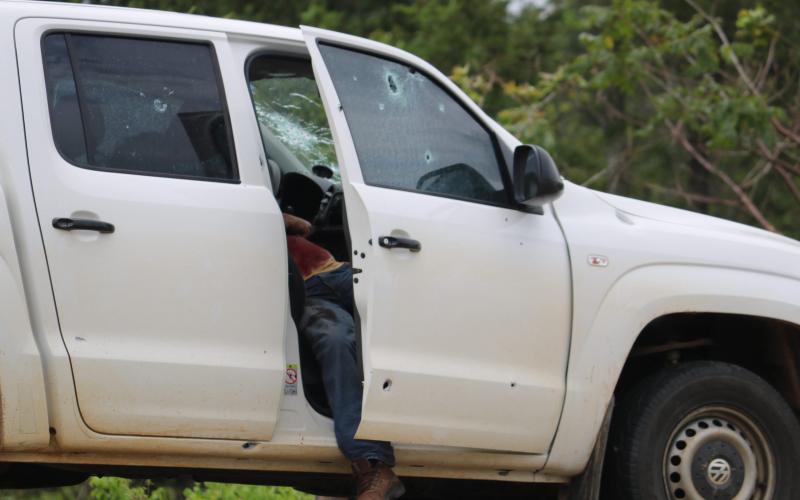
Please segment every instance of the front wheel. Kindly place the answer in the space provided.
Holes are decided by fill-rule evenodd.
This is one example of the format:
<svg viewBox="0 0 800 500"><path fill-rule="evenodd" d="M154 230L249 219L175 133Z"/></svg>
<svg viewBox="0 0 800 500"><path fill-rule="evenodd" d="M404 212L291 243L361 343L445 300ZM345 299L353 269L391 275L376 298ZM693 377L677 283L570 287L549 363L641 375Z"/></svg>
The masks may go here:
<svg viewBox="0 0 800 500"><path fill-rule="evenodd" d="M800 484L795 468L800 456L800 428L797 418L777 391L758 376L738 366L716 362L694 362L661 371L644 380L627 395L616 410L610 445L609 470L614 498L637 500L653 499L662 500L760 500L800 498Z"/></svg>

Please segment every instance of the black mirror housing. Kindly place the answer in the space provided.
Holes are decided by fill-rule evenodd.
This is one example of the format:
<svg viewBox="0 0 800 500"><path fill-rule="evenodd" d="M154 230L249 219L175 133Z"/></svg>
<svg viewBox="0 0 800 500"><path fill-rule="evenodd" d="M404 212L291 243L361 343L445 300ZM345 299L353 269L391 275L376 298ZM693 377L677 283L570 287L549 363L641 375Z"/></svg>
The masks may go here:
<svg viewBox="0 0 800 500"><path fill-rule="evenodd" d="M554 161L547 151L537 145L519 145L514 152L513 177L513 185L514 197L517 203L533 207L540 207L553 201L562 194L564 187L563 181Z"/></svg>

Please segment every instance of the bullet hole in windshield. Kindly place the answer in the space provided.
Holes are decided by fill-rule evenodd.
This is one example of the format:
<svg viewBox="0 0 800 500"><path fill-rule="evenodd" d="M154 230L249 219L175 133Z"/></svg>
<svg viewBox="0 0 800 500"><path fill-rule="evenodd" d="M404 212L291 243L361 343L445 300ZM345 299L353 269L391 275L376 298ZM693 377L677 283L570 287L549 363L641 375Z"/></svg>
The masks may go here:
<svg viewBox="0 0 800 500"><path fill-rule="evenodd" d="M425 159L427 163L430 163L432 160L432 154L428 151L426 151L425 154Z"/></svg>
<svg viewBox="0 0 800 500"><path fill-rule="evenodd" d="M389 88L392 93L397 93L398 89L397 84L393 75L388 73L387 78Z"/></svg>
<svg viewBox="0 0 800 500"><path fill-rule="evenodd" d="M159 113L163 113L167 110L168 106L168 104L157 97L153 102L153 107L155 111Z"/></svg>

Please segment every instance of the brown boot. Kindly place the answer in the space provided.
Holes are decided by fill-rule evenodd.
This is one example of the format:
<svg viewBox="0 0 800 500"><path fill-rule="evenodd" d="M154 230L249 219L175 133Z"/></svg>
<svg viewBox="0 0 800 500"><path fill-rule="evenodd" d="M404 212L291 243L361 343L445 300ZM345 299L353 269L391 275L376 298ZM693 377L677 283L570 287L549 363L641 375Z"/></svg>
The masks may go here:
<svg viewBox="0 0 800 500"><path fill-rule="evenodd" d="M371 461L364 459L360 459L352 462L352 467L357 487L357 500L393 500L398 498L405 493L405 489L402 483L389 466L382 462L378 461Z"/></svg>

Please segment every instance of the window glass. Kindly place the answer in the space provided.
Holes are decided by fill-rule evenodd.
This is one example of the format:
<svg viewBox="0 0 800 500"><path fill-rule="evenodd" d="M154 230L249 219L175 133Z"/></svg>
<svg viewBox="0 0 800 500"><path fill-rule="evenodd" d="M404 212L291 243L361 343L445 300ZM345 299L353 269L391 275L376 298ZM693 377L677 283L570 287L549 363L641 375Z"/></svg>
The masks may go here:
<svg viewBox="0 0 800 500"><path fill-rule="evenodd" d="M85 164L87 160L84 134L73 76L72 68L63 35L46 36L44 43L44 50L46 73L46 81L52 128L56 144L63 155L72 161L79 164Z"/></svg>
<svg viewBox="0 0 800 500"><path fill-rule="evenodd" d="M54 139L61 154L74 164L90 168L158 175L225 180L236 179L228 122L211 48L203 44L72 34L49 34L44 40L44 59Z"/></svg>
<svg viewBox="0 0 800 500"><path fill-rule="evenodd" d="M342 105L357 152L363 177L368 184L399 189L428 192L467 200L499 204L508 203L492 137L455 99L425 75L406 65L382 58L332 46L321 45L320 49Z"/></svg>
<svg viewBox="0 0 800 500"><path fill-rule="evenodd" d="M333 180L339 180L339 173L332 136L309 60L265 55L254 58L250 64L248 72L249 85L268 158L278 163L283 172L300 170L309 172L314 165L325 165L334 172Z"/></svg>

